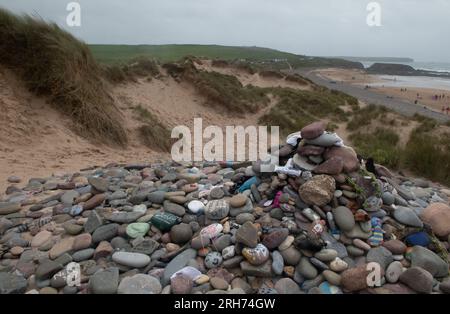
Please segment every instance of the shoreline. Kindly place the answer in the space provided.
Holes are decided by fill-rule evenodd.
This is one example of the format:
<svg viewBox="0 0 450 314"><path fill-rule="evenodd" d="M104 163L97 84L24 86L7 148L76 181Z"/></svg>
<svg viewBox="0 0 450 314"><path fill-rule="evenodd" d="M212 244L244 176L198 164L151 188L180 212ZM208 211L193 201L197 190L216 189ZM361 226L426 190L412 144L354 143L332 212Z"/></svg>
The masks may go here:
<svg viewBox="0 0 450 314"><path fill-rule="evenodd" d="M450 80L448 80L448 89L430 88L424 87L390 86L382 79L387 75L379 75L369 74L362 70L354 70L331 68L319 69L298 69L296 72L317 84L349 94L368 104L372 103L378 105L382 105L386 107L408 116L412 116L417 113L444 123L450 120L450 115L442 114L442 106L450 106ZM445 99L441 99L436 101L432 99L432 95L441 95L445 93ZM397 79L397 83L402 82ZM401 91L406 88L406 92ZM419 98L416 97L419 93Z"/></svg>

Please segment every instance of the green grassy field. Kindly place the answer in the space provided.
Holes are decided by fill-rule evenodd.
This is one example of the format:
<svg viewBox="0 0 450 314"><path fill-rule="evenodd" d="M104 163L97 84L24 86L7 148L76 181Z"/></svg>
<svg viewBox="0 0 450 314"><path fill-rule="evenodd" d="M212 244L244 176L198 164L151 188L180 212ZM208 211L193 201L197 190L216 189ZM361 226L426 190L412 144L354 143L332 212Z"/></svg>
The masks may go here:
<svg viewBox="0 0 450 314"><path fill-rule="evenodd" d="M139 56L153 57L165 62L178 60L188 55L211 58L211 59L218 58L226 60L245 59L258 61L278 58L294 61L300 57L296 55L266 48L252 47L240 47L209 45L139 45L135 46L129 45L89 45L94 55L100 62L110 64L125 62Z"/></svg>
<svg viewBox="0 0 450 314"><path fill-rule="evenodd" d="M352 62L340 59L336 59L313 57L298 55L267 48L253 47L243 47L210 45L89 45L94 57L101 63L110 65L117 64L123 64L137 57L145 56L157 59L163 62L176 61L188 55L213 59L233 60L240 59L259 63L277 59L285 59L293 67L310 67L331 66L354 67L359 67L359 63ZM290 66L285 62L278 62L272 64L276 68L282 69Z"/></svg>

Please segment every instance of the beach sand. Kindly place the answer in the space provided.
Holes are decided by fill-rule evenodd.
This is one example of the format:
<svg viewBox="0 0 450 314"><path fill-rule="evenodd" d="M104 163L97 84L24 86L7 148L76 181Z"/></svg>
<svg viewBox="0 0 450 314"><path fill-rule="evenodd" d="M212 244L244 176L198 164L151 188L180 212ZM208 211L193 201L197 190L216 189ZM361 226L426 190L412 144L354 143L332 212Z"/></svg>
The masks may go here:
<svg viewBox="0 0 450 314"><path fill-rule="evenodd" d="M441 110L443 106L450 107L450 91L446 90L437 89L421 88L407 88L403 91L396 87L374 87L370 90L385 94L385 95L413 102L417 100L419 104L422 104L435 111L442 112ZM434 95L445 95L445 97L437 100L432 99Z"/></svg>
<svg viewBox="0 0 450 314"><path fill-rule="evenodd" d="M379 85L385 82L380 75L366 74L363 70L343 69L330 68L328 69L324 69L316 70L315 73L325 79L347 84L357 85L370 86L370 90L391 97L398 99L405 100L412 103L417 100L419 104L426 106L427 108L438 112L442 112L442 106L446 107L450 106L450 89L417 87L408 87L405 82L405 86L397 86L393 87L389 86L389 82L386 82L386 85ZM445 98L435 100L431 97L435 95L445 95ZM430 84L430 78L424 77L423 82L425 86ZM420 76L415 79L420 81ZM401 84L398 80L397 85ZM402 89L406 89L406 91L402 91ZM420 97L416 97L418 93Z"/></svg>

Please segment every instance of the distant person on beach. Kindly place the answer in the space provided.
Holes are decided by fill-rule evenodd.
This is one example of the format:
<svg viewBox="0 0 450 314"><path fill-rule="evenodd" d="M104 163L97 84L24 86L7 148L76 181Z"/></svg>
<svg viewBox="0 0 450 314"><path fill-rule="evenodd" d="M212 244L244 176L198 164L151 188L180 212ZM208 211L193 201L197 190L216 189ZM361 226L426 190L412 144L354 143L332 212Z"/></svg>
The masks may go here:
<svg viewBox="0 0 450 314"><path fill-rule="evenodd" d="M443 105L441 110L444 115L446 109L445 106L444 107Z"/></svg>
<svg viewBox="0 0 450 314"><path fill-rule="evenodd" d="M447 115L449 115L450 109L450 107L447 107L446 110Z"/></svg>

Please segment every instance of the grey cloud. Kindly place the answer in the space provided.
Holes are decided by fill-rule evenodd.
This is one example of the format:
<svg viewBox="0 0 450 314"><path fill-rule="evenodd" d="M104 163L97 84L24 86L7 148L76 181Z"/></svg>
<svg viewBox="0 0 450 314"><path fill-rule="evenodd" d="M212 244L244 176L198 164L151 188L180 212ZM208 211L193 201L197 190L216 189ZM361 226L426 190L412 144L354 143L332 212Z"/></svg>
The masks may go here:
<svg viewBox="0 0 450 314"><path fill-rule="evenodd" d="M82 28L69 28L65 25L66 5L71 1L61 0L0 0L0 6L18 13L22 12L39 15L46 19L54 21L88 43L143 44L186 43L262 46L309 55L403 56L425 61L449 61L450 42L447 35L450 28L450 2L446 0L378 0L382 8L382 27L369 27L366 23L366 6L371 0L135 0L131 1L119 0L78 0L82 8Z"/></svg>

